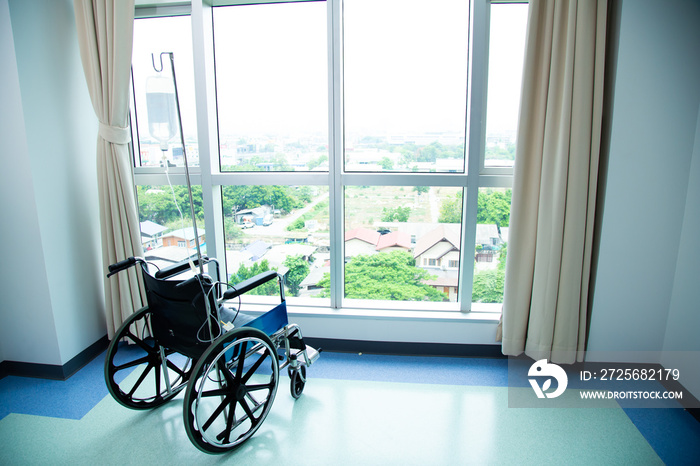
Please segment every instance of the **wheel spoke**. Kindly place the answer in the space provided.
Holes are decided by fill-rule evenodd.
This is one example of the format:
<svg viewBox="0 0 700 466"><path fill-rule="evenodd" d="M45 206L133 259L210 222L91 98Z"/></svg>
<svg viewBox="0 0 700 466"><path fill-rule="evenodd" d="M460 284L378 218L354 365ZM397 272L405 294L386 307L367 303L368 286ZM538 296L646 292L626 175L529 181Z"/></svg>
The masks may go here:
<svg viewBox="0 0 700 466"><path fill-rule="evenodd" d="M131 390L128 394L129 397L132 398L135 392L140 386L143 382L146 377L150 372L153 367L154 366L150 363L149 363L146 369L142 372L137 381L134 385Z"/></svg>
<svg viewBox="0 0 700 466"><path fill-rule="evenodd" d="M115 372L119 371L133 367L150 361L151 357L150 355L147 355L143 357L123 364L118 366L114 364Z"/></svg>
<svg viewBox="0 0 700 466"><path fill-rule="evenodd" d="M275 386L274 382L270 382L272 383L266 384L246 385L246 389L248 392L266 389L271 389Z"/></svg>
<svg viewBox="0 0 700 466"><path fill-rule="evenodd" d="M234 410L235 404L228 412L225 430L219 434L221 437L222 433L223 435L220 439L217 435L217 438L224 443L230 443L230 437L233 426L235 419Z"/></svg>
<svg viewBox="0 0 700 466"><path fill-rule="evenodd" d="M245 376L242 379L242 383L246 383L250 378L260 367L265 360L267 355L269 354L269 352L266 347L264 352L248 371L247 371Z"/></svg>
<svg viewBox="0 0 700 466"><path fill-rule="evenodd" d="M154 364L155 375L156 393L157 396L160 396L161 392L160 388L161 382L161 370L162 368L160 364ZM167 374L164 374L165 377L167 377Z"/></svg>
<svg viewBox="0 0 700 466"><path fill-rule="evenodd" d="M227 396L223 401L213 412L204 424L203 423L202 429L203 431L208 429L211 425L226 407L228 404L232 404ZM232 408L233 409L236 407Z"/></svg>
<svg viewBox="0 0 700 466"><path fill-rule="evenodd" d="M186 377L186 374L184 370L179 367L173 362L169 360L166 357L166 363L167 367L168 367L175 372L180 376L184 378Z"/></svg>
<svg viewBox="0 0 700 466"><path fill-rule="evenodd" d="M238 365L236 369L236 379L240 379L242 378L243 368L246 356L247 342L243 342L243 343L239 351L240 351L239 357L237 363Z"/></svg>
<svg viewBox="0 0 700 466"><path fill-rule="evenodd" d="M222 396L228 396L230 392L226 387L218 389L205 391L204 390L201 394L202 399L203 398L207 397Z"/></svg>
<svg viewBox="0 0 700 466"><path fill-rule="evenodd" d="M239 402L241 406L251 421L252 425L254 426L257 424L258 420L254 415L253 411L250 408L245 400L240 400Z"/></svg>
<svg viewBox="0 0 700 466"><path fill-rule="evenodd" d="M145 351L148 353L153 353L153 352L155 348L146 344L144 341L130 331L129 330L125 336L126 337L130 337L133 342L140 347Z"/></svg>

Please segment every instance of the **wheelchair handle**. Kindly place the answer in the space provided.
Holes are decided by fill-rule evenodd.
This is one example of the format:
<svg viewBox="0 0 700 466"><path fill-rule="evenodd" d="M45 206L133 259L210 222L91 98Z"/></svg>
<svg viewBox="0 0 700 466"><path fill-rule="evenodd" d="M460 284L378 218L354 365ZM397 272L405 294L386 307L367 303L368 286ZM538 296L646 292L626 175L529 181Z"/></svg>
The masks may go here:
<svg viewBox="0 0 700 466"><path fill-rule="evenodd" d="M126 259L115 263L108 266L109 273L107 275L108 278L117 273L123 270L125 270L131 267L142 259L134 257L130 257Z"/></svg>

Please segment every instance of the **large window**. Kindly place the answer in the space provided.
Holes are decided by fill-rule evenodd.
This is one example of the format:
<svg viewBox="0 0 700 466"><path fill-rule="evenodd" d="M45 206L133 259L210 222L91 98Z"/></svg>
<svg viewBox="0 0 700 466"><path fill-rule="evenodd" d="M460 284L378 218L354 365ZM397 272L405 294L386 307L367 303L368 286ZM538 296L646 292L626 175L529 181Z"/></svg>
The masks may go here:
<svg viewBox="0 0 700 466"><path fill-rule="evenodd" d="M289 303L337 311L348 308L460 311L499 311L502 298L518 108L528 4L488 2L484 0L330 0L247 4L217 1L213 7L196 4L193 12L158 7L158 16L135 20L132 127L135 131L135 171L144 242L153 258L162 247L181 248L180 255L192 255L189 200L182 197L185 181L182 152L187 154L194 189L197 224L208 255L218 257L231 284L264 270L276 270L285 276ZM165 147L151 124L160 118L147 101L150 76L170 78L169 70L155 73L151 53L159 66L160 52L174 52L185 145L183 151L179 133ZM165 245L164 239L179 235L179 241ZM177 203L187 226L173 209ZM251 301L273 299L255 295ZM154 10L136 10L146 16Z"/></svg>

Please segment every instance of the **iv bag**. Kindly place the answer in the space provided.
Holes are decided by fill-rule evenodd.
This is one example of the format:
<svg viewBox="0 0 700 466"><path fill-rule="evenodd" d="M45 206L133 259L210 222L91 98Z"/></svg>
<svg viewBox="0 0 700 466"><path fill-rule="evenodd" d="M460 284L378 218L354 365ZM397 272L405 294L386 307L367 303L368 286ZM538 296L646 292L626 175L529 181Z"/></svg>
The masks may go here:
<svg viewBox="0 0 700 466"><path fill-rule="evenodd" d="M162 75L148 77L146 84L146 103L148 115L148 122L149 132L152 137L160 142L160 148L165 152L168 148L168 143L177 133L178 124L176 110L175 90L172 80Z"/></svg>

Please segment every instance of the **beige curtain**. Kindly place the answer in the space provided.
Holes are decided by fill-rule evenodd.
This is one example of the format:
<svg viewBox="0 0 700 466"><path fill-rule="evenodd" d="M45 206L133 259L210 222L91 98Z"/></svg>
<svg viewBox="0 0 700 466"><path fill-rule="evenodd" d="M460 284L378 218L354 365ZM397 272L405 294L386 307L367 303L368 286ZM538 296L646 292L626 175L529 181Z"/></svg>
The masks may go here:
<svg viewBox="0 0 700 466"><path fill-rule="evenodd" d="M143 255L138 215L135 200L133 179L129 149L130 131L128 127L129 85L133 35L134 0L74 0L75 17L82 62L93 106L99 122L96 154L104 270L110 264L129 257ZM125 319L142 306L145 297L136 269L132 268L105 280L106 317L108 333L110 340Z"/></svg>
<svg viewBox="0 0 700 466"><path fill-rule="evenodd" d="M514 179L502 321L502 351L507 355L525 354L536 359L547 358L556 363L571 363L582 360L585 338L592 241L599 159L607 10L607 0L531 0L528 27Z"/></svg>

